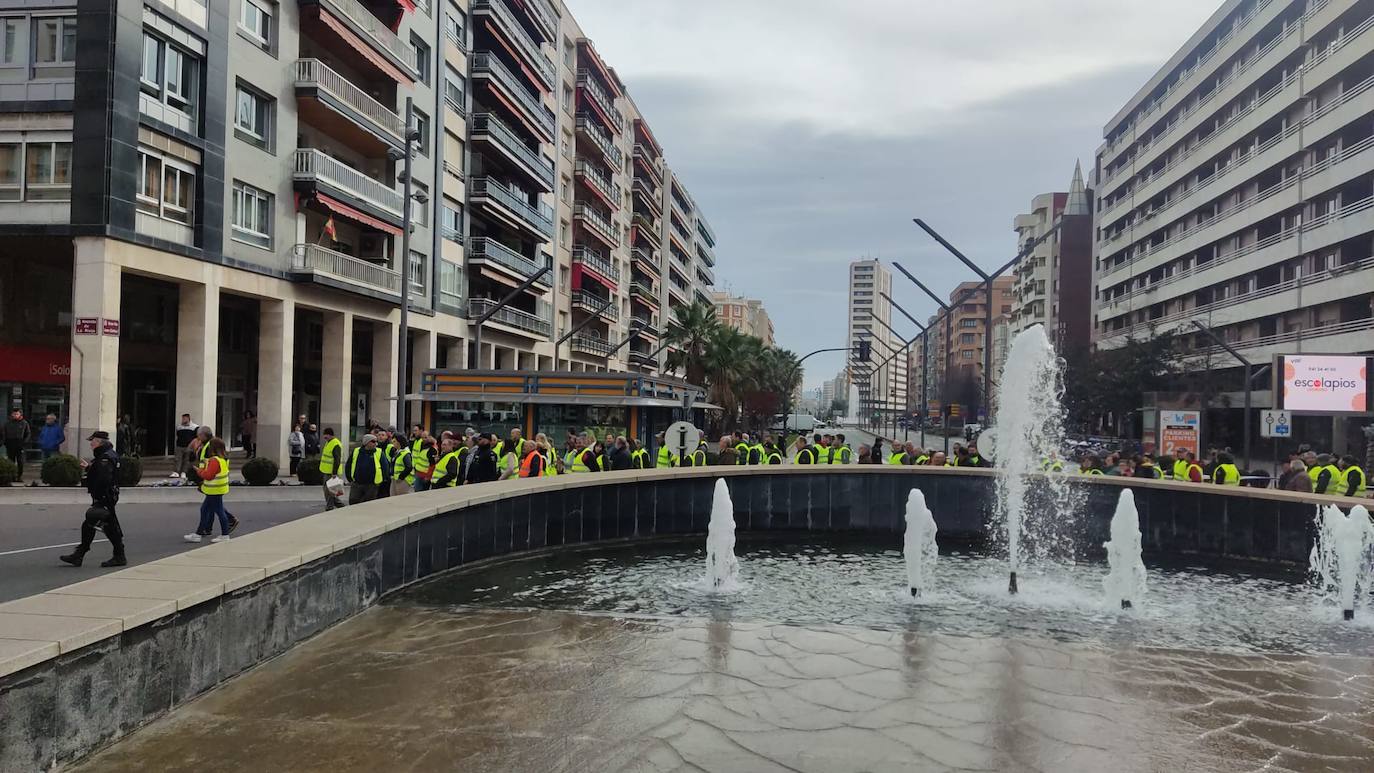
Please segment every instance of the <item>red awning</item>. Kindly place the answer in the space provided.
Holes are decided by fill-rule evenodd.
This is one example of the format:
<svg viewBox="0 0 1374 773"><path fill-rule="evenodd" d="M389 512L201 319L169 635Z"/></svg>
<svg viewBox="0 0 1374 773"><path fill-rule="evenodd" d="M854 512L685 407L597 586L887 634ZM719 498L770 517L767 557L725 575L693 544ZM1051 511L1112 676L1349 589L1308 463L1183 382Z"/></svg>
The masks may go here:
<svg viewBox="0 0 1374 773"><path fill-rule="evenodd" d="M316 193L314 197L315 201L333 213L365 226L388 233L394 236L399 236L403 233L401 228L367 214L324 194Z"/></svg>
<svg viewBox="0 0 1374 773"><path fill-rule="evenodd" d="M341 20L335 17L321 7L319 17L322 22L347 42L366 59L385 73L399 83L411 83L415 80L409 75L398 68L383 56L372 49L368 43L360 38Z"/></svg>
<svg viewBox="0 0 1374 773"><path fill-rule="evenodd" d="M549 89L544 86L542 81L525 65L523 57L517 53L505 40L505 33L501 32L499 28L487 20L485 24L488 30L492 33L499 43L517 63L519 68L530 82L536 85L541 94L548 93Z"/></svg>
<svg viewBox="0 0 1374 773"><path fill-rule="evenodd" d="M398 6L400 6L404 12L414 12L418 6L411 0L396 0Z"/></svg>

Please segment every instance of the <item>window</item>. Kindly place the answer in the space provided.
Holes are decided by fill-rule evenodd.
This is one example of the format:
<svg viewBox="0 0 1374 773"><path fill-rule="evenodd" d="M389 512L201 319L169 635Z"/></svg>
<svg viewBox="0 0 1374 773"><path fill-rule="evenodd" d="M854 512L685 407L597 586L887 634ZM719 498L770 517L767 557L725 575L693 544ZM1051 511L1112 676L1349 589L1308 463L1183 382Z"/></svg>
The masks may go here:
<svg viewBox="0 0 1374 773"><path fill-rule="evenodd" d="M571 69L576 69L575 60L575 46L571 40L566 37L563 40L563 59L566 65Z"/></svg>
<svg viewBox="0 0 1374 773"><path fill-rule="evenodd" d="M449 105L461 114L465 112L465 100L466 82L464 77L454 68L446 63L444 89L445 97Z"/></svg>
<svg viewBox="0 0 1374 773"><path fill-rule="evenodd" d="M960 321L960 327L965 328L973 328L978 327L979 321L974 319L964 319Z"/></svg>
<svg viewBox="0 0 1374 773"><path fill-rule="evenodd" d="M427 282L427 256L419 252L411 250L409 257L409 280L411 295L425 295Z"/></svg>
<svg viewBox="0 0 1374 773"><path fill-rule="evenodd" d="M195 119L198 102L198 76L200 65L199 57L173 45L162 38L145 31L140 79L144 92L187 118Z"/></svg>
<svg viewBox="0 0 1374 773"><path fill-rule="evenodd" d="M240 13L238 23L239 30L248 38L259 43L265 48L271 46L272 36L272 7L262 0L240 0Z"/></svg>
<svg viewBox="0 0 1374 773"><path fill-rule="evenodd" d="M975 353L971 350L962 350L961 353L961 358L963 359L970 360L974 358Z"/></svg>
<svg viewBox="0 0 1374 773"><path fill-rule="evenodd" d="M140 151L139 182L136 196L138 208L155 216L189 225L192 221L195 183L195 172L188 166L170 159L165 159L147 151Z"/></svg>
<svg viewBox="0 0 1374 773"><path fill-rule="evenodd" d="M428 202L429 191L428 186L416 180L412 180L413 192L413 199L411 205L411 215L414 222L421 227L428 227L430 208L427 203L421 205L420 200Z"/></svg>
<svg viewBox="0 0 1374 773"><path fill-rule="evenodd" d="M22 166L23 146L19 143L2 143L0 147L0 201L18 201L22 199Z"/></svg>
<svg viewBox="0 0 1374 773"><path fill-rule="evenodd" d="M241 182L235 180L232 192L232 214L231 221L234 239L270 249L272 245L272 196L266 192Z"/></svg>
<svg viewBox="0 0 1374 773"><path fill-rule="evenodd" d="M39 65L74 64L76 43L76 16L66 17L35 18L34 63Z"/></svg>
<svg viewBox="0 0 1374 773"><path fill-rule="evenodd" d="M562 103L563 109L571 115L574 111L574 93L572 87L564 82L562 89Z"/></svg>
<svg viewBox="0 0 1374 773"><path fill-rule="evenodd" d="M22 53L21 38L23 31L23 19L15 18L0 19L0 65L15 65L26 64L26 62L21 62L19 58Z"/></svg>
<svg viewBox="0 0 1374 773"><path fill-rule="evenodd" d="M461 50L466 51L466 16L461 10L450 7L444 22L444 29L449 39Z"/></svg>
<svg viewBox="0 0 1374 773"><path fill-rule="evenodd" d="M59 200L70 200L72 159L71 142L30 142L25 147L26 162L25 167L25 198L30 201Z"/></svg>
<svg viewBox="0 0 1374 773"><path fill-rule="evenodd" d="M234 127L238 136L248 142L270 149L270 142L272 135L273 101L241 84L236 87L236 105L234 119Z"/></svg>
<svg viewBox="0 0 1374 773"><path fill-rule="evenodd" d="M414 34L411 34L411 43L416 52L416 59L420 82L430 84L431 52L429 47L421 38Z"/></svg>
<svg viewBox="0 0 1374 773"><path fill-rule="evenodd" d="M441 228L443 237L461 243L463 230L462 223L462 205L446 201L442 208Z"/></svg>
<svg viewBox="0 0 1374 773"><path fill-rule="evenodd" d="M421 154L427 156L429 155L430 143L430 120L428 116L417 109L414 112L415 125L419 133L418 147Z"/></svg>

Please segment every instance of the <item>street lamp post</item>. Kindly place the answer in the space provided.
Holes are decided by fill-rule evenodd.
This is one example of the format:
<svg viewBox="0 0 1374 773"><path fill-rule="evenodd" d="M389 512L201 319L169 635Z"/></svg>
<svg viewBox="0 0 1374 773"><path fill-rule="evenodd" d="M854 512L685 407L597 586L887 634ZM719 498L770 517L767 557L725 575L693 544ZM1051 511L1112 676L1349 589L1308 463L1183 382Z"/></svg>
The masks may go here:
<svg viewBox="0 0 1374 773"><path fill-rule="evenodd" d="M398 371L397 404L397 425L403 433L409 425L408 408L406 389L409 365L408 346L408 330L410 299L410 244L412 209L412 202L414 198L412 174L413 146L420 138L419 129L415 126L413 98L407 96L405 114L405 145L402 158L403 198L400 292L401 300L397 339Z"/></svg>
<svg viewBox="0 0 1374 773"><path fill-rule="evenodd" d="M792 389L787 389L784 394L783 433L782 441L785 443L789 429L788 425L790 421L791 397ZM815 350L796 360L793 370L795 375L801 371L802 362L817 354L830 352L851 351L848 347L840 347L838 348L826 348Z"/></svg>
<svg viewBox="0 0 1374 773"><path fill-rule="evenodd" d="M880 291L880 295L894 308L920 329L921 333L919 337L922 341L921 354L922 376L921 384L922 390L921 402L917 402L919 406L923 404L928 386L927 381L927 359L925 355L927 343L928 326L922 323L890 297L887 293ZM909 381L910 373L909 358L908 360L906 390L909 401L910 393L910 386ZM922 432L922 446L926 443ZM908 437L910 420L908 416Z"/></svg>
<svg viewBox="0 0 1374 773"><path fill-rule="evenodd" d="M480 365L481 353L481 338L483 324L498 311L506 306L520 294L530 287L545 274L552 270L551 266L547 265L529 277L492 307L471 322L473 333L473 350L470 358L471 367L476 368ZM556 371L558 362L556 355L554 365Z"/></svg>
<svg viewBox="0 0 1374 773"><path fill-rule="evenodd" d="M1216 334L1214 330L1197 320L1191 320L1191 324L1215 343L1239 361L1244 366L1244 382L1245 386L1243 416L1244 427L1243 436L1243 451L1246 469L1251 465L1251 421L1252 399L1252 363Z"/></svg>
<svg viewBox="0 0 1374 773"><path fill-rule="evenodd" d="M560 357L561 345L567 341L574 335L594 320L598 319L614 302L615 298L612 296L593 313L589 315L573 327L560 338L556 341L554 346L555 352L554 371L558 369Z"/></svg>

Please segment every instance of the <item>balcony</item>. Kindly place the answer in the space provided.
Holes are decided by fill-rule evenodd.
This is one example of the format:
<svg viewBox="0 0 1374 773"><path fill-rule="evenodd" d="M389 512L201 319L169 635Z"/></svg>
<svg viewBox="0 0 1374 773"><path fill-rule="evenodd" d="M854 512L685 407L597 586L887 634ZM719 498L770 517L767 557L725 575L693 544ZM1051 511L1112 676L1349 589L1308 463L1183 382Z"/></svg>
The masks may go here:
<svg viewBox="0 0 1374 773"><path fill-rule="evenodd" d="M530 313L507 306L499 309L488 319L488 323L496 323L513 330L539 337L548 338L552 336L553 325L551 321ZM485 298L470 299L468 303L468 319L475 320L497 305L497 301Z"/></svg>
<svg viewBox="0 0 1374 773"><path fill-rule="evenodd" d="M516 132L507 126L494 115L489 113L478 113L473 115L470 129L472 140L483 142L501 153L504 158L544 192L554 192L554 163L524 142Z"/></svg>
<svg viewBox="0 0 1374 773"><path fill-rule="evenodd" d="M603 201L613 210L620 209L621 188L605 175L596 167L584 161L577 161L575 167L575 173L589 188L602 197Z"/></svg>
<svg viewBox="0 0 1374 773"><path fill-rule="evenodd" d="M501 32L522 61L527 65L546 90L552 90L556 82L556 71L554 65L542 51L539 44L531 37L526 29L517 19L514 12L507 4L506 0L472 0L471 13L475 16L486 16L496 21L492 26Z"/></svg>
<svg viewBox="0 0 1374 773"><path fill-rule="evenodd" d="M704 264L710 267L714 267L716 263L716 259L712 250L706 246L705 242L697 241L697 245L698 256Z"/></svg>
<svg viewBox="0 0 1374 773"><path fill-rule="evenodd" d="M595 79L587 69L578 69L576 82L577 86L590 96L595 107L599 109L610 125L613 132L617 134L623 131L624 121L622 114L614 107L614 100Z"/></svg>
<svg viewBox="0 0 1374 773"><path fill-rule="evenodd" d="M631 256L635 265L644 270L656 276L661 276L661 271L659 264L659 254L640 247L636 247L631 249Z"/></svg>
<svg viewBox="0 0 1374 773"><path fill-rule="evenodd" d="M611 137L604 132L590 116L580 111L576 118L576 128L580 136L588 140L593 146L599 150L608 165L614 168L619 168L622 160L621 151L615 146Z"/></svg>
<svg viewBox="0 0 1374 773"><path fill-rule="evenodd" d="M689 284L675 281L669 281L667 288L670 298L675 297L684 304L689 304L691 301L691 292Z"/></svg>
<svg viewBox="0 0 1374 773"><path fill-rule="evenodd" d="M488 52L477 52L470 59L470 74L473 79L486 82L489 88L493 88L501 94L510 97L508 102L535 133L548 143L555 139L555 118L553 112L545 106L539 97L531 93L521 82L498 58Z"/></svg>
<svg viewBox="0 0 1374 773"><path fill-rule="evenodd" d="M300 277L308 277L317 283L374 296L380 296L398 304L401 299L401 277L399 272L374 263L313 244L297 244L292 248L291 273Z"/></svg>
<svg viewBox="0 0 1374 773"><path fill-rule="evenodd" d="M656 248L661 247L661 235L659 231L658 223L640 212L635 212L632 216L632 224L637 229L637 233L643 236Z"/></svg>
<svg viewBox="0 0 1374 773"><path fill-rule="evenodd" d="M419 73L417 51L404 42L359 0L316 0L316 4L334 16L344 19L356 34L392 63L403 68L412 81Z"/></svg>
<svg viewBox="0 0 1374 773"><path fill-rule="evenodd" d="M576 245L572 251L572 261L581 264L614 285L620 281L620 272L614 263L584 245Z"/></svg>
<svg viewBox="0 0 1374 773"><path fill-rule="evenodd" d="M381 182L315 149L299 149L295 151L293 179L298 182L324 188L367 209L381 213L399 223L403 215L403 197L401 193Z"/></svg>
<svg viewBox="0 0 1374 773"><path fill-rule="evenodd" d="M553 210L545 204L531 205L523 194L513 189L498 179L489 177L477 177L470 180L467 188L470 199L475 203L482 204L490 212L541 241L550 241L553 233Z"/></svg>
<svg viewBox="0 0 1374 773"><path fill-rule="evenodd" d="M549 41L557 43L558 24L557 19L553 11L544 0L521 0L520 5L527 15L534 23L542 35L540 42Z"/></svg>
<svg viewBox="0 0 1374 773"><path fill-rule="evenodd" d="M656 336L659 331L656 318L639 315L631 315L631 322L638 326L639 330L652 336Z"/></svg>
<svg viewBox="0 0 1374 773"><path fill-rule="evenodd" d="M487 265L506 270L521 282L535 275L545 265L525 256L494 239L487 237L479 237L471 240L467 256L469 265ZM535 286L550 287L552 283L551 272L547 272L535 282Z"/></svg>
<svg viewBox="0 0 1374 773"><path fill-rule="evenodd" d="M656 217L662 217L662 204L659 196L660 190L651 181L637 174L633 179L632 190L638 201L643 203L646 209Z"/></svg>
<svg viewBox="0 0 1374 773"><path fill-rule="evenodd" d="M613 222L595 210L579 202L574 208L574 218L580 221L585 231L600 239L612 250L620 245L620 236Z"/></svg>
<svg viewBox="0 0 1374 773"><path fill-rule="evenodd" d="M633 149L633 159L639 163L639 168L646 172L648 178L654 181L657 186L661 186L663 182L662 173L658 166L658 156L651 151L648 147L642 144L634 144Z"/></svg>
<svg viewBox="0 0 1374 773"><path fill-rule="evenodd" d="M629 354L629 360L630 364L638 367L649 368L657 368L657 363L651 355L647 352L631 351Z"/></svg>
<svg viewBox="0 0 1374 773"><path fill-rule="evenodd" d="M652 286L643 282L636 280L631 283L630 287L631 299L640 301L657 310L660 306L659 298Z"/></svg>
<svg viewBox="0 0 1374 773"><path fill-rule="evenodd" d="M301 59L296 61L294 83L298 96L313 97L314 103L310 106L302 104L302 114L308 123L328 126L336 122L327 115L341 116L349 122L344 130L331 133L348 135L352 127L360 128L377 139L398 148L404 144L404 119L318 59ZM376 146L367 149L375 152Z"/></svg>
<svg viewBox="0 0 1374 773"><path fill-rule="evenodd" d="M572 308L593 314L597 313L609 298L603 298L580 290L572 293L571 304ZM599 316L603 319L612 322L619 321L619 309L613 301L604 311L600 311Z"/></svg>
<svg viewBox="0 0 1374 773"><path fill-rule="evenodd" d="M713 286L715 281L713 272L706 265L696 265L696 277L698 282L705 285Z"/></svg>
<svg viewBox="0 0 1374 773"><path fill-rule="evenodd" d="M589 335L577 334L570 341L570 347L572 351L600 357L608 357L614 346L605 339Z"/></svg>

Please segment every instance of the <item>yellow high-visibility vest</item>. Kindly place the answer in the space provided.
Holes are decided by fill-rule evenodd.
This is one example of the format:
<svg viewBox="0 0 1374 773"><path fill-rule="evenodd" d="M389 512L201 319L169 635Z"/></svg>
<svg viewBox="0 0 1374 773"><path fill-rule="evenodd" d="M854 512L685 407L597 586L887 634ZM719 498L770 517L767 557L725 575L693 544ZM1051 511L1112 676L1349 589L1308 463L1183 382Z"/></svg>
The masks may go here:
<svg viewBox="0 0 1374 773"><path fill-rule="evenodd" d="M458 451L451 451L440 458L433 468L432 481L437 485L439 481L448 474L449 466L453 464L460 464L459 454ZM456 487L459 483L459 476L455 475L452 481L447 484L448 487Z"/></svg>
<svg viewBox="0 0 1374 773"><path fill-rule="evenodd" d="M222 457L211 457L219 463L219 470L215 477L207 481L203 481L200 487L203 494L210 495L223 495L229 492L229 464L227 459Z"/></svg>
<svg viewBox="0 0 1374 773"><path fill-rule="evenodd" d="M1213 482L1225 485L1240 486L1240 473L1237 467L1233 464L1219 464L1214 468L1213 477Z"/></svg>
<svg viewBox="0 0 1374 773"><path fill-rule="evenodd" d="M336 437L331 439L323 446L320 464L320 472L325 475L332 475L341 470L336 469L335 462L335 450L341 455L342 442Z"/></svg>
<svg viewBox="0 0 1374 773"><path fill-rule="evenodd" d="M383 482L383 473L382 464L384 461L384 455L374 451L374 484L379 485ZM357 461L359 457L359 453L364 449L360 446L356 446L352 451L350 455L349 468L349 478L357 484L356 471Z"/></svg>
<svg viewBox="0 0 1374 773"><path fill-rule="evenodd" d="M402 474L406 467L406 461L412 457L412 451L407 447L404 447L397 452L393 461L393 479L402 479L409 484L413 486L416 479L415 471L412 466L410 473L403 475Z"/></svg>

